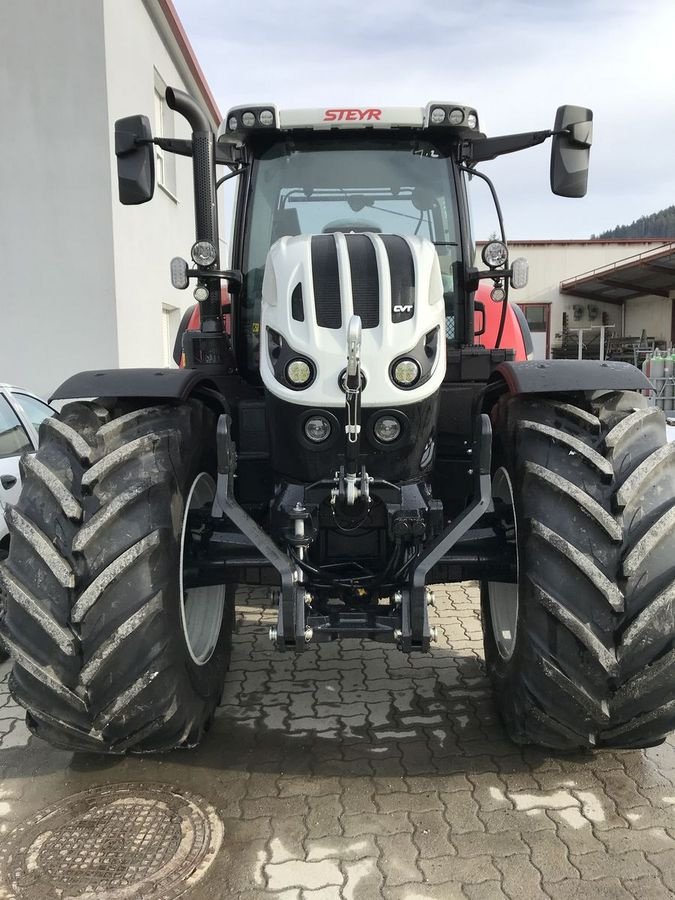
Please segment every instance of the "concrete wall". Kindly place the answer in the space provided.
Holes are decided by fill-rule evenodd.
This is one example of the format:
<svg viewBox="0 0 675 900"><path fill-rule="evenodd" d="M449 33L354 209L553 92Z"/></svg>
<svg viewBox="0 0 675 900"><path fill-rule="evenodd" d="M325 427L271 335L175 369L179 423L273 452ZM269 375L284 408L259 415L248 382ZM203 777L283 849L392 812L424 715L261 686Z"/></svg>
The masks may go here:
<svg viewBox="0 0 675 900"><path fill-rule="evenodd" d="M622 306L614 304L601 303L560 293L559 286L561 281L655 248L661 241L632 243L595 241L587 242L509 242L511 260L521 255L527 258L529 265L529 283L525 289L511 292L511 301L519 303L551 303L551 343L562 330L562 312L568 312L568 323L570 328L602 323L602 312L608 312L610 322L616 325L615 334L622 335ZM625 335L639 335L643 327L651 334L662 339L670 339L670 301L659 298L644 298L627 304ZM583 306L583 314L580 320L574 320L573 305ZM588 310L589 305L598 307L598 317L591 320ZM641 320L647 324L639 325Z"/></svg>
<svg viewBox="0 0 675 900"><path fill-rule="evenodd" d="M0 291L0 380L18 383L46 395L75 370L118 364L117 327L115 313L110 172L102 0L68 0L67 4L37 0L3 0L0 33L0 108L4 113L0 133L0 245L2 249L2 275Z"/></svg>
<svg viewBox="0 0 675 900"><path fill-rule="evenodd" d="M175 196L171 196L158 185L153 201L141 206L123 206L118 202L113 127L114 119L141 112L149 117L155 134L157 130L154 113L155 70L167 85L187 89L142 0L103 0L105 19L105 39L109 130L105 158L113 184L113 190L109 201L115 234L114 255L120 367L159 366L165 363L165 324L162 319L163 309L174 307L178 310L171 315L171 329L175 328L185 307L194 303L191 290L177 291L171 285L169 275L170 258L178 255L188 258L194 235L193 190L191 160L175 156L176 176ZM175 116L175 137L190 137L190 128L181 117Z"/></svg>

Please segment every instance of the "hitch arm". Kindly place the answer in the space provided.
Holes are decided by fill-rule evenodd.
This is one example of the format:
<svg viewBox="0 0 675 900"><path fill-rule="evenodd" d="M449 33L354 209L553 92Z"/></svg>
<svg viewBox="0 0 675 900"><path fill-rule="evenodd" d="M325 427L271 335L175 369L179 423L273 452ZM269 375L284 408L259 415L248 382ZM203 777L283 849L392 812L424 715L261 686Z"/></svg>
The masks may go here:
<svg viewBox="0 0 675 900"><path fill-rule="evenodd" d="M480 449L479 462L474 475L474 492L473 499L467 508L455 519L450 522L444 530L426 549L418 559L413 570L407 599L410 605L408 610L403 610L402 631L403 650L420 649L424 652L428 651L430 638L425 591L426 579L431 569L487 511L491 497L491 443L492 431L489 417L483 413L480 418ZM409 633L405 632L409 622Z"/></svg>
<svg viewBox="0 0 675 900"><path fill-rule="evenodd" d="M218 470L216 492L212 508L212 518L217 519L227 518L237 527L272 565L279 575L281 583L277 637L278 649L285 649L291 645L300 651L305 645L305 621L303 592L296 586L296 576L290 559L258 525L252 517L234 499L233 484L236 467L236 455L235 446L230 433L231 417L225 413L219 416L217 428L217 454Z"/></svg>

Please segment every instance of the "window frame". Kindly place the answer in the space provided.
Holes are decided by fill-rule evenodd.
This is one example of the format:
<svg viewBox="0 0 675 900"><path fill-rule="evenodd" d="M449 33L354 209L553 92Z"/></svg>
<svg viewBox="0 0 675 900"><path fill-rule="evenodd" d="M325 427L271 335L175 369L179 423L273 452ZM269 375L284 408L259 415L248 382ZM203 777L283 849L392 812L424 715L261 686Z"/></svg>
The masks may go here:
<svg viewBox="0 0 675 900"><path fill-rule="evenodd" d="M175 137L175 120L173 111L169 108L165 97L167 84L157 70L153 68L154 83L153 88L153 131L155 137L162 137L171 138ZM155 144L155 176L157 185L173 200L177 203L177 187L175 154L166 152L162 148Z"/></svg>
<svg viewBox="0 0 675 900"><path fill-rule="evenodd" d="M35 431L32 427L28 428L24 419L19 413L12 401L11 396L7 395L11 392L0 391L0 416L2 416L3 403L9 411L10 417L13 416L14 420L25 436L26 442L26 446L19 449L11 453L3 453L0 448L0 460L13 459L22 455L27 452L34 452L36 448L37 444L34 438Z"/></svg>
<svg viewBox="0 0 675 900"><path fill-rule="evenodd" d="M45 401L26 391L20 390L11 390L12 398L15 402L15 408L19 416L24 418L34 431L37 441L36 446L39 442L39 427L45 419L56 414L56 410ZM22 402L22 397L39 405L49 411L37 425L34 423L32 418Z"/></svg>

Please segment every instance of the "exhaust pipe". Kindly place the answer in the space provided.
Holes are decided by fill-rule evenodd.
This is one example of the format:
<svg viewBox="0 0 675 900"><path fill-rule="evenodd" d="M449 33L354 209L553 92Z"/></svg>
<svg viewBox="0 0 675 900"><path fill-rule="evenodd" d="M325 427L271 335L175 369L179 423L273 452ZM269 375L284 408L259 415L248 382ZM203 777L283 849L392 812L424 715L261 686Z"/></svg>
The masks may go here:
<svg viewBox="0 0 675 900"><path fill-rule="evenodd" d="M214 263L207 267L201 267L204 276L199 280L209 289L209 299L200 303L202 331L217 332L222 331L220 278L209 276L209 270L220 270L219 249L218 216L216 195L215 136L204 112L191 96L178 89L167 87L165 94L167 105L186 119L192 128L193 174L195 209L195 227L196 241L209 241L217 252Z"/></svg>

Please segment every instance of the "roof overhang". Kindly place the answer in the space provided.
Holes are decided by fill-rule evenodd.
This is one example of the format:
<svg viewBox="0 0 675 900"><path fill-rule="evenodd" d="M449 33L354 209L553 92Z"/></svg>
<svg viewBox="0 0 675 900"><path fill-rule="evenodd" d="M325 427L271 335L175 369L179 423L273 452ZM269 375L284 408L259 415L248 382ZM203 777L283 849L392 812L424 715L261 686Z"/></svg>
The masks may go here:
<svg viewBox="0 0 675 900"><path fill-rule="evenodd" d="M647 296L659 296L667 298L675 291L675 242L671 242L639 254L562 281L560 285L560 292L596 301L620 305L629 300Z"/></svg>
<svg viewBox="0 0 675 900"><path fill-rule="evenodd" d="M222 116L175 8L170 0L142 0L188 90L196 100L201 100L201 105L205 108L214 130L218 128Z"/></svg>

